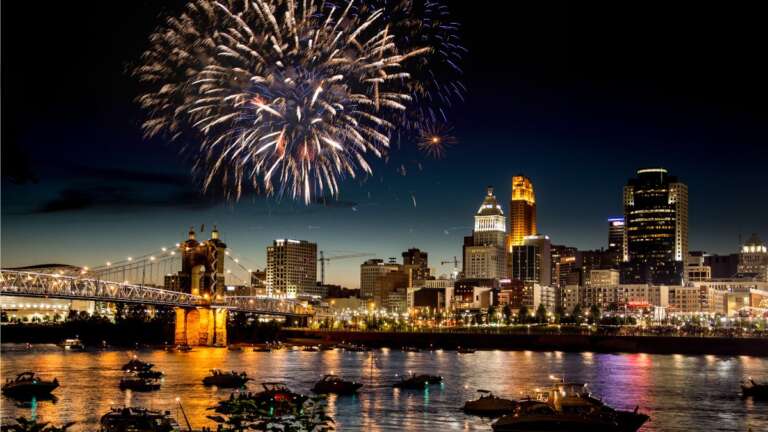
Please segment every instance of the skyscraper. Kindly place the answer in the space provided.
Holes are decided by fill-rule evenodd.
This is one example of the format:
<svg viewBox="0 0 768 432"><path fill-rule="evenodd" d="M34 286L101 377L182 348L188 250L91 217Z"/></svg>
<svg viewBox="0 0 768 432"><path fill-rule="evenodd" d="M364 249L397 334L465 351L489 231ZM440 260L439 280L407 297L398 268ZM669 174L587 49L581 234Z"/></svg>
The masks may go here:
<svg viewBox="0 0 768 432"><path fill-rule="evenodd" d="M510 252L509 247L523 245L524 241L524 237L537 234L536 219L536 207L534 189L530 179L522 175L517 175L512 177L512 189L510 205L509 234L507 247Z"/></svg>
<svg viewBox="0 0 768 432"><path fill-rule="evenodd" d="M267 295L292 298L298 295L317 295L317 244L302 240L276 239L272 245L267 247Z"/></svg>
<svg viewBox="0 0 768 432"><path fill-rule="evenodd" d="M534 282L543 285L548 286L552 285L551 244L549 237L544 235L525 236L523 245L517 246L512 246L510 254L510 278L525 282Z"/></svg>
<svg viewBox="0 0 768 432"><path fill-rule="evenodd" d="M369 299L374 298L375 295L376 279L380 276L390 272L401 270L401 265L392 262L386 263L381 259L369 259L360 265L360 297Z"/></svg>
<svg viewBox="0 0 768 432"><path fill-rule="evenodd" d="M424 280L429 278L430 274L430 270L428 264L428 253L416 248L410 248L402 253L404 270L409 273L412 281L417 280Z"/></svg>
<svg viewBox="0 0 768 432"><path fill-rule="evenodd" d="M606 258L610 266L617 269L624 260L625 251L626 247L625 243L625 221L623 217L612 217L608 219L608 248L606 254Z"/></svg>
<svg viewBox="0 0 768 432"><path fill-rule="evenodd" d="M506 276L506 253L505 249L506 233L506 222L503 212L494 195L492 187L488 187L486 195L474 218L474 227L472 239L472 245L464 247L464 277L470 279L498 279Z"/></svg>
<svg viewBox="0 0 768 432"><path fill-rule="evenodd" d="M751 236L743 246L739 255L738 268L738 274L741 276L753 276L762 281L768 281L768 247L762 242L757 234L752 234Z"/></svg>
<svg viewBox="0 0 768 432"><path fill-rule="evenodd" d="M681 284L688 253L688 187L662 168L638 169L636 178L630 179L624 189L624 203L626 242L626 255L622 264L622 283L646 283L676 285Z"/></svg>

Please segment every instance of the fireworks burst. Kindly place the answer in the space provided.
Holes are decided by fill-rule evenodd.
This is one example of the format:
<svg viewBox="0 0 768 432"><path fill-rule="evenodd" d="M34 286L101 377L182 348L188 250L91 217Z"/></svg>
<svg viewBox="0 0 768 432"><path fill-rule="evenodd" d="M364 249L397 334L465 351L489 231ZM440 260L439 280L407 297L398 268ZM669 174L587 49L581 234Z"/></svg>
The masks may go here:
<svg viewBox="0 0 768 432"><path fill-rule="evenodd" d="M428 124L420 130L419 140L417 143L418 148L426 154L436 159L442 158L445 154L447 148L457 142L456 138L451 133L453 128L440 124Z"/></svg>
<svg viewBox="0 0 768 432"><path fill-rule="evenodd" d="M149 114L143 128L148 136L166 134L176 140L190 130L200 147L191 149L197 157L195 168L202 176L204 189L219 183L228 196L239 198L247 187L302 199L306 203L326 192L338 194L338 180L346 176L355 177L360 172L371 174L368 158L386 155L392 134L413 104L419 86L411 72L419 63L412 60L433 52L429 45L415 43L399 46L383 10L352 11L352 2L332 7L310 0L297 3L292 0L198 0L188 5L183 15L170 19L150 37L150 47L133 73L150 89L137 100Z"/></svg>
<svg viewBox="0 0 768 432"><path fill-rule="evenodd" d="M407 89L414 102L411 108L401 113L405 129L400 131L410 136L417 136L423 133L422 129L429 128L432 124L449 122L448 110L454 105L463 102L466 89L462 80L463 72L461 67L466 50L461 43L459 23L452 19L448 6L439 0L367 0L357 8L362 15L378 9L390 24L390 29L397 46L402 49L412 49L425 46L433 48L429 52L409 60L410 71L413 79L407 83Z"/></svg>

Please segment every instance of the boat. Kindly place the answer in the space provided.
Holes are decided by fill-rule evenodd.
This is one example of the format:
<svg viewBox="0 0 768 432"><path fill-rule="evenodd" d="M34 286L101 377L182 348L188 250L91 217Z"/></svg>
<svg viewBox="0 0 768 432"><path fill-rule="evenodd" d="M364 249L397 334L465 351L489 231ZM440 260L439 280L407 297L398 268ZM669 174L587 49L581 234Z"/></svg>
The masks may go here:
<svg viewBox="0 0 768 432"><path fill-rule="evenodd" d="M476 350L472 348L462 347L457 347L457 353L462 354L468 354L475 353L476 351Z"/></svg>
<svg viewBox="0 0 768 432"><path fill-rule="evenodd" d="M501 398L494 395L491 391L481 389L477 391L480 395L478 399L465 402L463 409L464 413L482 416L494 417L513 413L517 406L517 402L512 400Z"/></svg>
<svg viewBox="0 0 768 432"><path fill-rule="evenodd" d="M316 346L310 345L306 346L303 346L305 347L301 350L304 352L318 352L319 350L320 349Z"/></svg>
<svg viewBox="0 0 768 432"><path fill-rule="evenodd" d="M349 345L345 346L344 350L350 352L367 352L371 350L371 349L363 345L357 345L351 344L353 345Z"/></svg>
<svg viewBox="0 0 768 432"><path fill-rule="evenodd" d="M491 425L494 432L522 432L537 431L560 432L588 431L593 432L624 432L615 421L594 415L567 414L559 412L547 403L533 400L527 400L519 403L514 414L503 416Z"/></svg>
<svg viewBox="0 0 768 432"><path fill-rule="evenodd" d="M230 414L241 410L244 402L249 406L266 404L276 412L289 412L293 409L301 406L308 398L307 396L291 391L285 383L279 382L262 382L263 391L254 393L246 392L232 393L228 399L219 401L218 405L214 408L216 412L224 414Z"/></svg>
<svg viewBox="0 0 768 432"><path fill-rule="evenodd" d="M51 392L60 386L58 380L55 378L51 381L41 379L40 377L36 376L34 372L24 372L17 375L15 379L8 379L2 386L2 393L7 396L19 399L43 398L51 396Z"/></svg>
<svg viewBox="0 0 768 432"><path fill-rule="evenodd" d="M102 416L100 422L101 428L101 432L176 432L181 430L176 420L171 416L169 411L156 411L135 407L126 407L122 408L113 408L107 413Z"/></svg>
<svg viewBox="0 0 768 432"><path fill-rule="evenodd" d="M759 383L754 380L750 377L746 382L742 382L741 387L743 396L751 396L757 398L768 398L768 382Z"/></svg>
<svg viewBox="0 0 768 432"><path fill-rule="evenodd" d="M312 391L319 394L354 394L363 384L352 381L343 380L339 376L330 374L325 376L313 386Z"/></svg>
<svg viewBox="0 0 768 432"><path fill-rule="evenodd" d="M143 392L156 390L160 390L161 383L159 378L147 378L141 377L134 373L130 373L120 379L119 388L122 390L129 390Z"/></svg>
<svg viewBox="0 0 768 432"><path fill-rule="evenodd" d="M214 386L225 388L237 388L242 387L250 380L245 372L238 373L234 371L230 372L223 372L218 369L212 369L211 374L203 379L203 385L208 386Z"/></svg>
<svg viewBox="0 0 768 432"><path fill-rule="evenodd" d="M400 381L396 383L392 386L396 388L411 389L422 389L430 385L442 383L442 376L423 375L419 375L411 374L409 376L403 377Z"/></svg>
<svg viewBox="0 0 768 432"><path fill-rule="evenodd" d="M320 351L331 351L336 349L337 348L333 345L322 344L318 346L318 347Z"/></svg>
<svg viewBox="0 0 768 432"><path fill-rule="evenodd" d="M192 351L192 347L186 344L176 345L176 351L183 352L188 352Z"/></svg>
<svg viewBox="0 0 768 432"><path fill-rule="evenodd" d="M402 348L403 353L404 352L420 352L420 350L418 347L410 346L406 346Z"/></svg>
<svg viewBox="0 0 768 432"><path fill-rule="evenodd" d="M534 430L550 430L543 427L552 427L554 431L567 430L587 430L625 432L635 432L650 418L646 415L638 412L639 407L635 407L634 411L623 411L612 408L590 394L587 384L577 382L567 383L562 380L551 387L543 389L535 389L534 398L529 398L524 402L519 400L518 405L522 407L520 412L516 412L514 416L529 417L526 410L536 404L544 404L551 408L559 417L555 419L535 420L542 422L541 429ZM499 430L506 431L529 430L538 426L518 421L507 420L510 424ZM540 408L536 408L536 415L542 415L545 410ZM588 424L578 423L579 421L593 422ZM568 427L572 429L557 429L560 427ZM525 421L530 421L532 417Z"/></svg>
<svg viewBox="0 0 768 432"><path fill-rule="evenodd" d="M152 369L154 365L150 363L144 362L139 360L135 355L131 360L123 365L121 369L125 372L134 372L148 370Z"/></svg>
<svg viewBox="0 0 768 432"><path fill-rule="evenodd" d="M266 345L262 345L254 346L252 351L255 352L271 352L272 350L268 344Z"/></svg>
<svg viewBox="0 0 768 432"><path fill-rule="evenodd" d="M85 346L78 337L70 339L66 339L58 345L66 351L77 351L75 352L85 351Z"/></svg>
<svg viewBox="0 0 768 432"><path fill-rule="evenodd" d="M231 344L228 346L228 350L231 351L243 351L243 350L242 346L235 344Z"/></svg>

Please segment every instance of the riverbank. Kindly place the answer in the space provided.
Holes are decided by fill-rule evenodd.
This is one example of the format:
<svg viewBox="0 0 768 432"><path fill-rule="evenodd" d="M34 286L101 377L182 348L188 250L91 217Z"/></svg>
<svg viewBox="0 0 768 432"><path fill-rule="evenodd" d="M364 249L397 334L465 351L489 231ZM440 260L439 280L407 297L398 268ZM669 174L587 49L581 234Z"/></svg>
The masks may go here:
<svg viewBox="0 0 768 432"><path fill-rule="evenodd" d="M575 334L495 334L466 331L436 332L386 332L340 331L297 329L283 329L280 333L281 339L315 341L319 343L332 343L347 342L376 347L387 346L391 347L414 346L424 348L430 347L452 349L459 347L468 347L481 349L617 353L682 354L742 355L768 357L768 339L762 338L736 337L656 336L581 335Z"/></svg>

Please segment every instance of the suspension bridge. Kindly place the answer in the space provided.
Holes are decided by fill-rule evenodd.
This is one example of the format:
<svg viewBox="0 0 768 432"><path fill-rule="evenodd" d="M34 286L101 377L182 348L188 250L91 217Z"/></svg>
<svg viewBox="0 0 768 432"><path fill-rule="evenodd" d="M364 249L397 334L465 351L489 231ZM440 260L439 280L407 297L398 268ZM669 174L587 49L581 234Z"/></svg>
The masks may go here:
<svg viewBox="0 0 768 432"><path fill-rule="evenodd" d="M107 262L91 267L81 267L54 265L0 270L0 295L7 296L60 299L175 307L176 314L175 342L179 344L200 345L226 345L226 322L230 312L244 312L278 317L309 318L313 309L305 302L295 299L276 297L254 292L252 270L244 266L241 258L235 256L218 237L218 232L214 227L209 240L197 241L191 228L188 239L171 247L162 247L155 251Z"/></svg>

